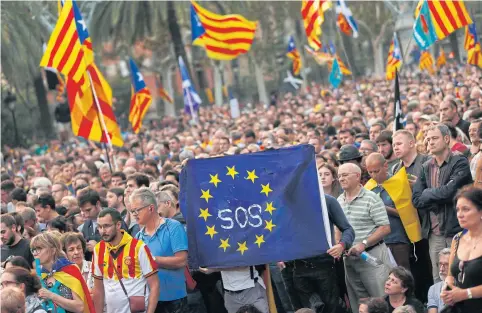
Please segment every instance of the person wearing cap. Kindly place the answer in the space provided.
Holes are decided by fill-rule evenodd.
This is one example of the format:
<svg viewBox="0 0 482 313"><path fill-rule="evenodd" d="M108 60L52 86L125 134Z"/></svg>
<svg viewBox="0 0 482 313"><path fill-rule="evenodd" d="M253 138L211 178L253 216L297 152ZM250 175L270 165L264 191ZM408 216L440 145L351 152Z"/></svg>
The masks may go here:
<svg viewBox="0 0 482 313"><path fill-rule="evenodd" d="M368 173L364 168L362 164L363 155L354 145L350 144L349 145L345 145L341 147L340 151L338 154L338 160L340 164L348 163L352 163L355 164L362 169L361 179L361 183L364 184L370 179L370 177Z"/></svg>

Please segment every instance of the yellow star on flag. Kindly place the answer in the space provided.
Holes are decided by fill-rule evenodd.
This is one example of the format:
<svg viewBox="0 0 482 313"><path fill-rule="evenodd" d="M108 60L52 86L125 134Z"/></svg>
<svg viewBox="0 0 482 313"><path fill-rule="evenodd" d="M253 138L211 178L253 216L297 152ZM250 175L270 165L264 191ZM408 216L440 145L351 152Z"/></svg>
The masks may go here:
<svg viewBox="0 0 482 313"><path fill-rule="evenodd" d="M211 179L209 183L215 184L214 185L216 188L217 186L217 184L221 182L223 182L218 178L218 174L212 175L210 174Z"/></svg>
<svg viewBox="0 0 482 313"><path fill-rule="evenodd" d="M209 235L210 235L212 240L213 238L213 236L219 232L216 232L215 230L215 225L211 227L209 226L207 226L207 232L204 234Z"/></svg>
<svg viewBox="0 0 482 313"><path fill-rule="evenodd" d="M240 174L235 170L235 166L229 167L227 166L228 171L226 175L229 176L230 176L234 179L235 179L235 175L236 175Z"/></svg>
<svg viewBox="0 0 482 313"><path fill-rule="evenodd" d="M257 175L256 177L255 170L251 170L253 171L247 171L248 175L245 179L250 180L254 183L255 179L259 178Z"/></svg>
<svg viewBox="0 0 482 313"><path fill-rule="evenodd" d="M202 191L202 196L199 198L205 199L208 204L208 200L211 198L214 198L212 197L214 196L210 195L210 191L209 189L205 191L204 190L200 190Z"/></svg>
<svg viewBox="0 0 482 313"><path fill-rule="evenodd" d="M268 229L271 233L272 229L277 225L273 224L272 220L266 221L268 220L265 220L266 224L265 229Z"/></svg>
<svg viewBox="0 0 482 313"><path fill-rule="evenodd" d="M246 241L245 241L241 243L237 243L238 245L238 249L235 251L238 251L243 255L246 250L248 250L248 249L246 245Z"/></svg>
<svg viewBox="0 0 482 313"><path fill-rule="evenodd" d="M268 198L268 194L274 190L270 189L270 185L269 183L265 185L261 184L262 188L262 189L261 193L265 193L265 194Z"/></svg>
<svg viewBox="0 0 482 313"><path fill-rule="evenodd" d="M273 211L277 209L274 207L273 206L273 202L268 202L270 203L266 203L267 206L265 210L266 211L270 213L270 215L273 215Z"/></svg>
<svg viewBox="0 0 482 313"><path fill-rule="evenodd" d="M220 239L221 243L222 244L218 247L224 249L224 252L226 252L226 249L230 247L229 242L229 238L228 238L224 240L222 239Z"/></svg>
<svg viewBox="0 0 482 313"><path fill-rule="evenodd" d="M259 235L261 236L255 235L256 237L255 245L256 243L260 249L261 244L264 243L265 243L264 236L265 235Z"/></svg>
<svg viewBox="0 0 482 313"><path fill-rule="evenodd" d="M204 209L201 208L200 210L201 212L199 216L197 217L201 217L204 218L205 222L206 222L208 217L213 216L208 212L208 208Z"/></svg>

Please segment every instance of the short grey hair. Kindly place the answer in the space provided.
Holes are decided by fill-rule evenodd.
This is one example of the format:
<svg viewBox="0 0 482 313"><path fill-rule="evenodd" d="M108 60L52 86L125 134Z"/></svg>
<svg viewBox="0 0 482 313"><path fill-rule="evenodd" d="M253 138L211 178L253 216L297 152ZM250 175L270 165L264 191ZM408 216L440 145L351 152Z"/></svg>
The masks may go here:
<svg viewBox="0 0 482 313"><path fill-rule="evenodd" d="M441 250L438 255L439 255L439 259L442 256L450 255L451 253L451 249L449 248L445 248Z"/></svg>
<svg viewBox="0 0 482 313"><path fill-rule="evenodd" d="M29 207L25 207L20 213L20 214L24 221L29 221L31 220L36 221L37 219L35 210Z"/></svg>
<svg viewBox="0 0 482 313"><path fill-rule="evenodd" d="M450 138L450 132L449 128L445 125L441 123L438 124L434 125L433 125L429 127L427 131L431 131L437 129L441 132L442 136L442 137L449 136Z"/></svg>
<svg viewBox="0 0 482 313"><path fill-rule="evenodd" d="M137 199L141 201L143 205L154 205L157 209L157 202L156 195L147 187L141 187L139 188L134 190L130 196L129 200L131 204L135 199Z"/></svg>
<svg viewBox="0 0 482 313"><path fill-rule="evenodd" d="M378 146L375 142L371 140L366 139L361 142L362 143L366 143L372 146L372 148L375 152L378 151Z"/></svg>

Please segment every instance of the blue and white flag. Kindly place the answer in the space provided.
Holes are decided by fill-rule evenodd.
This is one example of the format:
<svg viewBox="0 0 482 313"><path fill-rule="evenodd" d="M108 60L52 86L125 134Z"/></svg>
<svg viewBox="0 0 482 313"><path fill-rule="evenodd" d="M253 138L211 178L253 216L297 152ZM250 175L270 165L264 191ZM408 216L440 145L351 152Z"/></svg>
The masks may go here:
<svg viewBox="0 0 482 313"><path fill-rule="evenodd" d="M179 56L179 68L181 73L184 103L185 112L191 115L191 116L195 116L198 109L202 101L192 85L190 79L187 69L181 56Z"/></svg>

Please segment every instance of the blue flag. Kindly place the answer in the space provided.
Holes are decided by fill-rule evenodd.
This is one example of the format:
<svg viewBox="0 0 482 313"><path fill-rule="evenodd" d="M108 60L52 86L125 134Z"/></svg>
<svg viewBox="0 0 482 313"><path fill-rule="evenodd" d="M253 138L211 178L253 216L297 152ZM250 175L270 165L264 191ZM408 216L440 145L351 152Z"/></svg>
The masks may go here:
<svg viewBox="0 0 482 313"><path fill-rule="evenodd" d="M195 268L199 266L217 268L253 265L304 258L322 254L328 249L328 241L325 232L321 196L315 160L314 148L308 144L298 146L250 154L190 160L182 171L180 179L180 205L183 215L186 219L189 245L190 266Z"/></svg>
<svg viewBox="0 0 482 313"><path fill-rule="evenodd" d="M338 62L337 58L334 58L334 59L331 72L329 76L329 81L334 88L338 88L342 80L343 76L341 69Z"/></svg>
<svg viewBox="0 0 482 313"><path fill-rule="evenodd" d="M195 116L198 109L202 101L192 85L190 79L187 69L181 56L179 56L179 67L181 74L184 102L185 112Z"/></svg>
<svg viewBox="0 0 482 313"><path fill-rule="evenodd" d="M433 23L431 18L430 11L427 1L425 0L422 5L418 16L414 24L413 29L413 35L415 40L418 45L422 50L426 50L430 46L438 40Z"/></svg>

